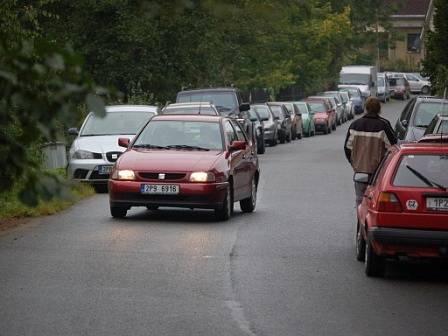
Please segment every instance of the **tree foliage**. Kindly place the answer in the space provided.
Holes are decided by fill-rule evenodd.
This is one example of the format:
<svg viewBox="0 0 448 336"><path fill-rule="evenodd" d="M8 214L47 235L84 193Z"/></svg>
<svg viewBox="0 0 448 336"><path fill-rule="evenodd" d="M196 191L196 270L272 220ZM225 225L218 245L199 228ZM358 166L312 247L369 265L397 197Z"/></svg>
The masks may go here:
<svg viewBox="0 0 448 336"><path fill-rule="evenodd" d="M434 3L435 8L434 23L434 31L428 33L426 41L426 46L427 54L425 59L423 62L425 75L429 76L434 89L434 90L440 94L444 94L446 88L448 88L448 55L447 51L448 47L448 2L441 0L435 0Z"/></svg>
<svg viewBox="0 0 448 336"><path fill-rule="evenodd" d="M82 60L72 49L60 47L40 38L39 17L51 17L42 7L49 3L48 1L32 2L27 3L12 0L3 2L0 8L1 25L0 42L0 148L0 191L4 192L12 188L15 182L20 179L24 188L20 199L29 204L37 204L38 195L48 198L58 191L63 190L53 176L43 173L40 166L40 157L39 144L55 140L60 123L73 120L76 106L86 102L94 111L104 112L104 104L95 94L97 89L84 71Z"/></svg>

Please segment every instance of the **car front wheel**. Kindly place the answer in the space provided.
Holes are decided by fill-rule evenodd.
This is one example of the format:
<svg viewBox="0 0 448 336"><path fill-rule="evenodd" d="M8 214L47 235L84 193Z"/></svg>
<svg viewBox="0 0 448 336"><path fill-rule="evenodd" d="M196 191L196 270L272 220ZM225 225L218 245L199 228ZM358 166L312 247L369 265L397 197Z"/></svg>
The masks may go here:
<svg viewBox="0 0 448 336"><path fill-rule="evenodd" d="M365 272L368 277L382 277L384 276L386 261L384 257L377 255L373 249L371 242L367 242L365 250Z"/></svg>
<svg viewBox="0 0 448 336"><path fill-rule="evenodd" d="M256 206L257 196L257 188L256 179L254 176L252 179L251 189L251 193L250 197L247 198L240 201L240 206L242 211L246 213L249 213L254 211Z"/></svg>
<svg viewBox="0 0 448 336"><path fill-rule="evenodd" d="M430 90L428 86L424 86L421 90L422 94L426 95L429 94Z"/></svg>
<svg viewBox="0 0 448 336"><path fill-rule="evenodd" d="M231 184L229 182L229 186L227 188L226 192L226 196L223 202L221 207L219 209L215 209L215 215L218 220L224 221L228 220L232 216L233 210L233 193Z"/></svg>
<svg viewBox="0 0 448 336"><path fill-rule="evenodd" d="M115 218L122 218L126 217L127 211L128 210L127 208L119 207L110 206L110 212L112 217Z"/></svg>
<svg viewBox="0 0 448 336"><path fill-rule="evenodd" d="M365 255L366 243L364 237L363 238L361 227L359 223L357 225L356 235L355 240L356 238L356 259L359 261L364 261L365 259Z"/></svg>

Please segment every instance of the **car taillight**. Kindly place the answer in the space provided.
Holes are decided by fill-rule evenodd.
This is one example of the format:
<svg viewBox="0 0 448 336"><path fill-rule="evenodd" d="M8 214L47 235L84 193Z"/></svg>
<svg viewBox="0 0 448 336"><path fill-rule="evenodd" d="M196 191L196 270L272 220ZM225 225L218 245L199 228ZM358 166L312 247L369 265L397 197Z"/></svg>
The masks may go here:
<svg viewBox="0 0 448 336"><path fill-rule="evenodd" d="M394 193L386 192L381 192L378 198L378 211L383 212L402 212L402 207L400 202L398 198Z"/></svg>

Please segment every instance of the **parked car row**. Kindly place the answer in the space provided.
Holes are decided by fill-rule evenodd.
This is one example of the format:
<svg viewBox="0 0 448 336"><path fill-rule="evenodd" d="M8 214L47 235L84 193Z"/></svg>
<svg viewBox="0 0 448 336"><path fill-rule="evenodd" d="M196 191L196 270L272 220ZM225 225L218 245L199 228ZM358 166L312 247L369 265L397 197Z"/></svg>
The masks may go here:
<svg viewBox="0 0 448 336"><path fill-rule="evenodd" d="M367 276L382 277L385 273L387 260L430 259L448 259L448 100L435 97L418 96L413 98L407 103L398 120L395 127L400 143L390 149L373 175L356 173L354 181L368 184L362 203L357 209L356 242L356 258L365 263L365 272Z"/></svg>

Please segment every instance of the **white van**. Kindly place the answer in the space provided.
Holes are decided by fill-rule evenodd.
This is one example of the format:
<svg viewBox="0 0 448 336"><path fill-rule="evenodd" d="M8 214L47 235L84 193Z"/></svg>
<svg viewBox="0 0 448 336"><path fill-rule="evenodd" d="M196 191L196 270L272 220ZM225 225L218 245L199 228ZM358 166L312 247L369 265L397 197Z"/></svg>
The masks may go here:
<svg viewBox="0 0 448 336"><path fill-rule="evenodd" d="M341 68L340 75L340 87L355 87L360 89L362 94L365 99L370 96L377 97L377 70L375 66L370 66L354 65L352 66L345 66Z"/></svg>

